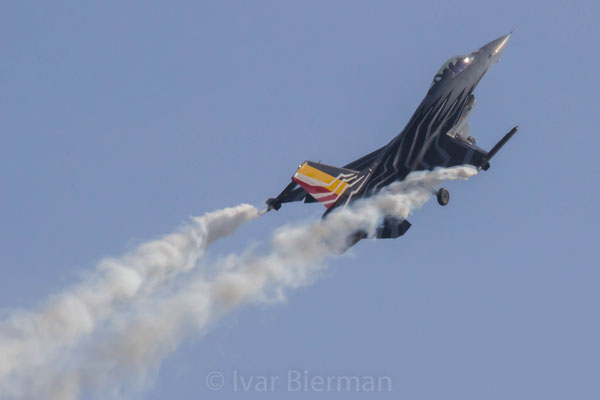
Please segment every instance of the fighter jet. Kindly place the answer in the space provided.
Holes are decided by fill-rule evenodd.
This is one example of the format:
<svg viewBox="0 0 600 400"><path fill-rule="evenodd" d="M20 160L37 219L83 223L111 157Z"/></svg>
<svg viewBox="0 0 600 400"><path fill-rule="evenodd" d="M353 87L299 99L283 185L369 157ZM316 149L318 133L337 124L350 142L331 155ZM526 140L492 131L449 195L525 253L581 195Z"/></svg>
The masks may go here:
<svg viewBox="0 0 600 400"><path fill-rule="evenodd" d="M292 181L277 197L266 200L267 210L278 210L282 204L302 200L306 203L320 202L327 208L324 217L336 208L345 206L359 199L372 196L391 183L403 180L410 172L469 164L479 169L487 170L490 166L489 162L516 132L519 126L514 127L488 152L477 146L475 140L470 134L468 119L476 103L473 91L487 71L498 61L510 37L510 33L491 42L469 54L453 57L443 64L436 74L426 95L403 130L386 145L340 168L311 161L303 162L292 177ZM379 238L396 238L404 234L411 226L409 221L388 215L374 234ZM442 188L435 192L439 205L446 206L449 201L448 189ZM349 247L366 236L366 232L357 232L350 239Z"/></svg>

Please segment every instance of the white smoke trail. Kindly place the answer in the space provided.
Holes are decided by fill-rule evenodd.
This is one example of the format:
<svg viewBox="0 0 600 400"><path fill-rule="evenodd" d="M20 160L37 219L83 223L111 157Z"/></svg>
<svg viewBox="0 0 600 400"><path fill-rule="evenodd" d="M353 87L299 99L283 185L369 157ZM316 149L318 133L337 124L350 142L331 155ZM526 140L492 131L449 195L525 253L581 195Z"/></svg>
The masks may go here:
<svg viewBox="0 0 600 400"><path fill-rule="evenodd" d="M86 276L83 282L53 297L40 312L16 312L7 320L0 323L0 395L20 394L20 378L45 365L66 347L72 347L87 336L91 335L98 326L112 316L117 308L143 296L150 296L160 285L176 276L193 268L208 245L220 238L234 233L242 223L258 216L258 210L250 205L244 204L233 208L228 208L193 218L191 223L180 231L141 245L133 251L118 259L106 259L100 262L94 272Z"/></svg>
<svg viewBox="0 0 600 400"><path fill-rule="evenodd" d="M185 337L193 333L203 332L212 321L241 305L257 301L274 301L282 299L286 290L311 283L326 266L326 260L345 248L347 235L360 229L372 234L384 215L407 217L411 212L420 207L431 197L432 188L447 180L467 179L478 172L474 167L464 166L425 172L412 173L405 181L390 186L387 190L368 200L358 202L352 207L330 214L326 219L280 228L274 233L268 250L262 255L252 251L230 255L206 269L199 268L182 282L173 279L167 290L138 299L106 321L102 328L71 351L52 358L52 364L44 364L40 359L33 369L31 364L19 365L19 372L23 374L20 383L26 382L14 391L15 397L36 398L40 396L51 399L76 399L86 393L102 393L104 398L125 393L146 383L146 379L170 353L174 351ZM0 335L0 350L4 340Z"/></svg>

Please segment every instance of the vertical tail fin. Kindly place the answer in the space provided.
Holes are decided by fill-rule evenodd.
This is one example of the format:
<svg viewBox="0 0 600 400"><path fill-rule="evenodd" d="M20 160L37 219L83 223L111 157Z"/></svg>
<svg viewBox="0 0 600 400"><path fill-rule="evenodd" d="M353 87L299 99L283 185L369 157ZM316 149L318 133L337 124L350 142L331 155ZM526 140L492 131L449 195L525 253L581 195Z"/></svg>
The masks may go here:
<svg viewBox="0 0 600 400"><path fill-rule="evenodd" d="M310 195L329 209L334 205L358 176L359 172L353 170L335 167L309 161L305 161L298 169L292 178L297 183L309 193Z"/></svg>

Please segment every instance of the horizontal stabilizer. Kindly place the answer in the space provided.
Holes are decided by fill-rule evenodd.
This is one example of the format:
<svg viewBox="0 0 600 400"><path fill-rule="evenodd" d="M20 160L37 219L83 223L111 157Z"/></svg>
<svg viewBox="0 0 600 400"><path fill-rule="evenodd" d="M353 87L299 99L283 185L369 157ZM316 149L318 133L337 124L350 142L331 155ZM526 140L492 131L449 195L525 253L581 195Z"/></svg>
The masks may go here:
<svg viewBox="0 0 600 400"><path fill-rule="evenodd" d="M411 224L408 220L388 215L383 220L381 225L376 230L374 237L377 238L390 238L395 239L405 234L411 226ZM362 230L358 230L346 238L346 245L342 252L343 252L353 246L361 240L369 237L366 231Z"/></svg>
<svg viewBox="0 0 600 400"><path fill-rule="evenodd" d="M410 228L411 224L408 220L388 215L384 219L382 224L377 228L375 238L396 238L401 236L405 234L409 228Z"/></svg>
<svg viewBox="0 0 600 400"><path fill-rule="evenodd" d="M292 178L293 181L297 183L314 198L323 204L326 208L331 208L357 178L360 172L348 169L335 167L309 161L305 161L298 169Z"/></svg>

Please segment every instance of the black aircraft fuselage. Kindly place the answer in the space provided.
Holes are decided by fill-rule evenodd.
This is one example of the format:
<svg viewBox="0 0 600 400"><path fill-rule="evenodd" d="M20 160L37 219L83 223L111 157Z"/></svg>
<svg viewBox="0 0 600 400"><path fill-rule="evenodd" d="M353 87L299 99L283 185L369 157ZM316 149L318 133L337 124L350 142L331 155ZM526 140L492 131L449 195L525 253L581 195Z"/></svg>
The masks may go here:
<svg viewBox="0 0 600 400"><path fill-rule="evenodd" d="M275 198L267 199L268 209L279 209L282 203L303 200L307 202L321 201L328 209L325 215L337 207L344 206L357 199L371 196L391 183L404 179L411 171L432 170L436 167L449 167L468 164L487 171L489 161L516 131L515 126L489 153L478 147L470 134L468 118L476 102L473 91L486 72L497 62L509 38L509 34L493 41L470 54L454 57L446 62L436 74L429 90L404 129L385 146L340 168L308 161L301 165L288 186ZM385 220L384 225L377 237L396 237L404 234L410 225L407 220L398 220L391 217L391 221ZM440 204L445 205L449 198L446 189L437 192Z"/></svg>

